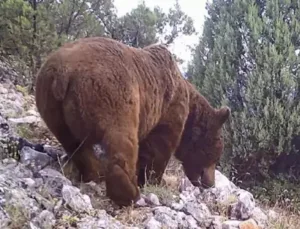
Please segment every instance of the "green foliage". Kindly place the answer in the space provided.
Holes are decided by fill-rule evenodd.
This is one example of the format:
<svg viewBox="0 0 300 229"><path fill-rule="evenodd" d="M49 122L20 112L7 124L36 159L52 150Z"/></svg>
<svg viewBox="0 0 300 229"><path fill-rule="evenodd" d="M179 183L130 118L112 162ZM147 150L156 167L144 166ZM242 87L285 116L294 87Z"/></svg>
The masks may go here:
<svg viewBox="0 0 300 229"><path fill-rule="evenodd" d="M20 60L24 60L24 62L29 62L30 58L30 46L29 42L31 39L32 29L31 22L31 18L33 14L33 11L28 2L21 0L4 0L0 2L0 56L9 56L13 55L18 57L14 59ZM19 66L22 71L25 71L26 67L20 63Z"/></svg>
<svg viewBox="0 0 300 229"><path fill-rule="evenodd" d="M146 6L144 2L137 7L137 8L132 10L131 12L126 14L125 16L121 17L118 23L119 29L118 39L127 44L136 47L143 47L158 41L157 34L158 36L158 31L162 21L163 21L165 16L163 12L157 7L153 12Z"/></svg>
<svg viewBox="0 0 300 229"><path fill-rule="evenodd" d="M193 60L190 64L188 74L189 78L209 100L216 107L227 104L232 110L232 116L225 129L226 147L224 156L221 162L221 167L243 186L255 185L267 181L276 170L272 170L272 165L277 162L279 156L293 152L291 143L293 136L297 136L300 131L300 120L299 115L300 111L299 100L300 76L298 71L300 59L297 53L299 49L299 36L300 28L297 23L300 13L298 2L289 0L282 1L236 0L232 1L222 0L216 0L207 5L208 15L205 22L203 35L194 51ZM285 171L286 179L289 171Z"/></svg>
<svg viewBox="0 0 300 229"><path fill-rule="evenodd" d="M10 228L20 228L24 227L30 219L30 217L29 213L24 210L22 206L18 204L9 204L5 203L4 210L6 211L10 218L11 219L10 224Z"/></svg>
<svg viewBox="0 0 300 229"><path fill-rule="evenodd" d="M26 46L26 42L29 38L32 31L30 18L31 18L33 13L32 9L28 3L22 0L4 0L0 2L0 28L1 32L0 34L0 38L2 49L1 51L6 53L13 54L26 55L28 52L28 47Z"/></svg>
<svg viewBox="0 0 300 229"><path fill-rule="evenodd" d="M22 85L30 84L32 89L35 80L34 77L37 71L40 67L44 59L49 53L68 41L72 41L82 37L99 36L106 36L121 41L126 44L136 47L143 47L155 43L159 41L159 37L163 37L162 42L170 45L181 34L189 35L195 32L192 19L183 12L177 2L166 15L159 7L155 7L153 10L146 6L144 2L140 3L135 9L121 17L117 16L115 7L112 0L65 0L61 1L55 0L4 0L0 2L0 51L2 55L7 58L9 57L21 64L19 70L29 78L22 83L18 82Z"/></svg>
<svg viewBox="0 0 300 229"><path fill-rule="evenodd" d="M181 9L177 1L173 8L170 8L168 14L164 13L160 7L154 7L154 10L152 10L146 6L144 0L138 7L119 19L117 23L117 33L115 33L113 37L118 40L121 40L122 42L135 47L143 47L157 42L161 39L163 43L167 45L173 43L176 38L181 34L188 35L194 34L195 30L192 19L185 14Z"/></svg>

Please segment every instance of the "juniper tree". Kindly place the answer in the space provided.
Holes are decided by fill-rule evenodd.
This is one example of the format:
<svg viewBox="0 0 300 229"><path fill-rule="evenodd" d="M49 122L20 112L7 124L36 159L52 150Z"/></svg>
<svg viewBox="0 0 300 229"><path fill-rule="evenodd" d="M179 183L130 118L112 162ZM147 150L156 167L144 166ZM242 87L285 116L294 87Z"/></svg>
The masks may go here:
<svg viewBox="0 0 300 229"><path fill-rule="evenodd" d="M287 154L293 152L291 142L293 136L299 134L300 128L299 85L300 80L299 69L299 58L297 52L299 48L299 26L296 21L299 20L300 12L298 1L284 0L265 1L253 0L215 0L207 5L208 13L204 26L204 31L194 52L193 59L189 67L188 76L191 81L196 84L199 90L217 107L223 104L229 105L232 110L232 117L225 130L227 142L225 154L221 166L233 172L241 181L262 181L270 176L270 169L280 155Z"/></svg>

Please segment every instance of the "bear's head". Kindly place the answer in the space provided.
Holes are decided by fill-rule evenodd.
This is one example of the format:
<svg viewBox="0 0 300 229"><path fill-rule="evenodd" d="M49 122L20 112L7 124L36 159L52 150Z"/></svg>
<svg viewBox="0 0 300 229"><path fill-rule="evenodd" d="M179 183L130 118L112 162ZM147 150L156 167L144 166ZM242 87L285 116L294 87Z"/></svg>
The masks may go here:
<svg viewBox="0 0 300 229"><path fill-rule="evenodd" d="M215 169L216 165L220 159L223 151L224 145L222 133L222 128L224 124L230 116L230 109L227 107L223 107L220 109L213 109L201 115L201 118L198 117L193 120L193 124L186 131L190 134L187 134L185 141L186 140L184 157L182 159L183 168L186 175L194 186L201 186L206 189L215 185Z"/></svg>

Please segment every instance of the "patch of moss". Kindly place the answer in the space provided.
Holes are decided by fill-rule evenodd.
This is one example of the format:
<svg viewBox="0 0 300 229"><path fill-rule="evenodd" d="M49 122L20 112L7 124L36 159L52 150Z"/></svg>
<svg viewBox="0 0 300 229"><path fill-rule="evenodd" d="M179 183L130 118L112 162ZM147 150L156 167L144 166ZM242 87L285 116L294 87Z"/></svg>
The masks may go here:
<svg viewBox="0 0 300 229"><path fill-rule="evenodd" d="M19 93L20 92L25 96L29 95L29 92L28 87L20 86L21 85L16 85L16 89Z"/></svg>
<svg viewBox="0 0 300 229"><path fill-rule="evenodd" d="M10 226L9 224L10 228L15 229L23 228L26 223L30 220L30 218L23 210L21 206L15 205L6 205L5 204L4 209L9 216L11 221Z"/></svg>

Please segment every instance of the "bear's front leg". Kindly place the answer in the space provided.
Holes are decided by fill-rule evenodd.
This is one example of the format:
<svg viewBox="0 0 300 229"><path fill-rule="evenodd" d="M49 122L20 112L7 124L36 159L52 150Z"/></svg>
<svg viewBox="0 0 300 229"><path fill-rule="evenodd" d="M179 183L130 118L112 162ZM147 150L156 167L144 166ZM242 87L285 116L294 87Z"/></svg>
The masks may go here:
<svg viewBox="0 0 300 229"><path fill-rule="evenodd" d="M123 132L114 131L110 131L110 133L106 134L103 140L103 143L108 159L105 178L106 182L106 192L108 197L115 202L118 206L126 206L130 205L139 199L140 193L137 185L136 166L137 157L138 149L137 137L135 134Z"/></svg>
<svg viewBox="0 0 300 229"><path fill-rule="evenodd" d="M167 165L172 155L175 151L180 142L188 112L187 103L184 96L173 100L176 101L169 106L168 110L158 124L140 144L139 148L138 175L138 182L140 187L144 186L145 182L156 185L156 184L160 184L163 175L165 171Z"/></svg>
<svg viewBox="0 0 300 229"><path fill-rule="evenodd" d="M138 164L139 168L138 179L138 183L140 187L144 186L146 182L149 184L156 185L160 184L167 165L180 140L181 132L182 134L183 124L180 122L167 124L166 123L158 125L147 137L145 140L140 143L139 152L139 160Z"/></svg>

